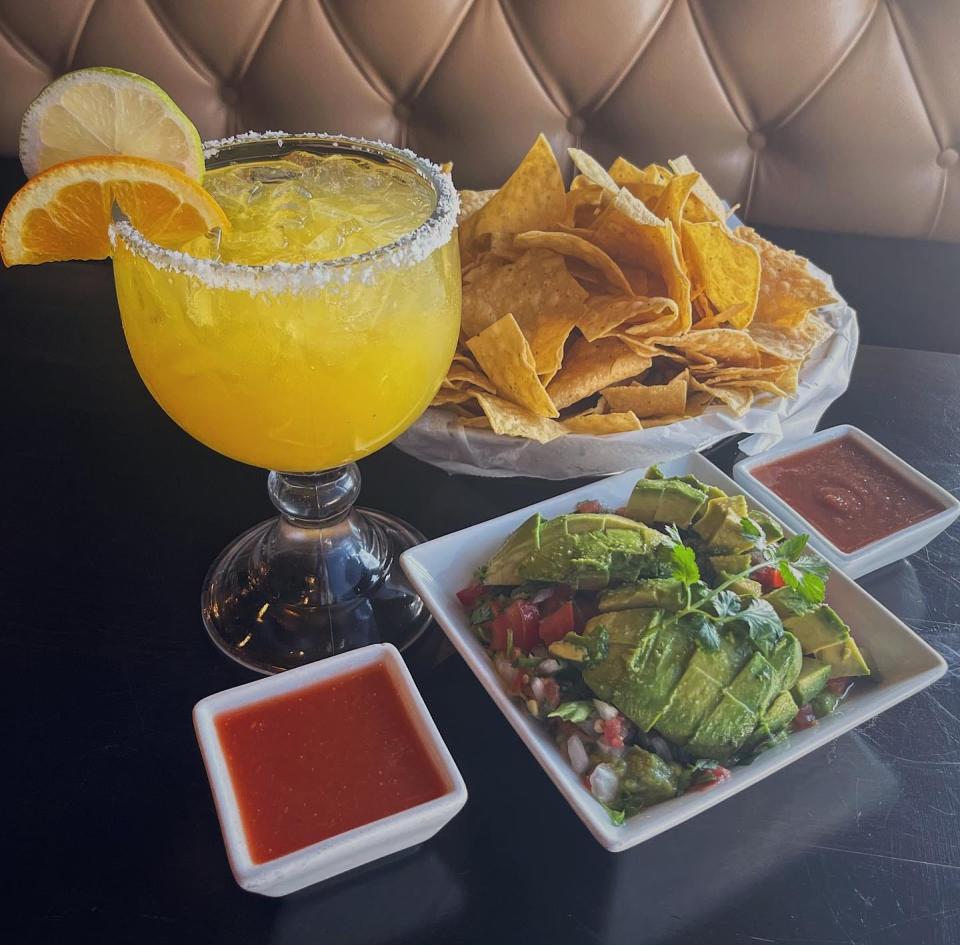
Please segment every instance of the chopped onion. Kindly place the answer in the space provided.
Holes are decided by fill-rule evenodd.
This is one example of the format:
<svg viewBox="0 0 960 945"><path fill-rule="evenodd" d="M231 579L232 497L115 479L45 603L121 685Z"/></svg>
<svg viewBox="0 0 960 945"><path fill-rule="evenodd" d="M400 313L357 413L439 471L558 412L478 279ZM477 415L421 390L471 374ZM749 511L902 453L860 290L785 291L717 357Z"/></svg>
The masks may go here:
<svg viewBox="0 0 960 945"><path fill-rule="evenodd" d="M552 587L546 587L539 590L529 599L531 603L538 604L546 600L553 595L554 591Z"/></svg>
<svg viewBox="0 0 960 945"><path fill-rule="evenodd" d="M594 769L589 778L591 792L596 799L606 804L612 804L616 798L619 790L619 778L611 766L604 764L599 764Z"/></svg>
<svg viewBox="0 0 960 945"><path fill-rule="evenodd" d="M579 737L575 735L571 735L567 742L567 752L572 768L577 775L583 774L589 765L589 758L583 743Z"/></svg>
<svg viewBox="0 0 960 945"><path fill-rule="evenodd" d="M612 720L619 714L618 709L612 705L599 699L592 699L594 704L600 717L605 720Z"/></svg>
<svg viewBox="0 0 960 945"><path fill-rule="evenodd" d="M560 671L560 665L557 659L549 658L541 662L537 668L537 672L546 676L552 675Z"/></svg>
<svg viewBox="0 0 960 945"><path fill-rule="evenodd" d="M545 684L542 678L535 676L531 678L530 685L533 696L538 702L544 701L545 693Z"/></svg>
<svg viewBox="0 0 960 945"><path fill-rule="evenodd" d="M513 666L510 661L503 659L496 661L496 668L499 675L509 684L513 684L516 674L516 670Z"/></svg>

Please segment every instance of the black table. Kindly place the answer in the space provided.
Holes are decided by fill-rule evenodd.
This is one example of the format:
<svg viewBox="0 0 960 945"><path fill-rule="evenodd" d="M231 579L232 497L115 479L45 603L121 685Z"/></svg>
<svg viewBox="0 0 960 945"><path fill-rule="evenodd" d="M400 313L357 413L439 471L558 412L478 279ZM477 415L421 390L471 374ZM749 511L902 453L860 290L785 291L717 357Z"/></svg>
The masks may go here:
<svg viewBox="0 0 960 945"><path fill-rule="evenodd" d="M242 529L271 513L262 472L227 461L194 442L168 421L143 388L126 354L104 267L94 265L27 270L8 280L18 303L0 335L4 519L0 574L4 663L4 857L15 867L1 888L0 941L12 943L230 943L551 943L817 943L955 945L960 939L960 685L960 528L942 536L916 557L864 579L864 585L934 644L953 668L937 685L733 799L631 852L609 855L591 839L457 656L417 673L422 690L472 794L465 810L430 843L393 861L277 901L245 894L232 881L190 719L191 706L205 695L253 678L210 646L198 613L199 583L212 556ZM960 488L960 356L864 347L849 390L825 420L858 424L955 492ZM389 448L363 462L363 503L400 514L433 537L571 487L572 483L451 478ZM44 280L69 280L71 307L52 302ZM735 448L719 449L716 461L728 468Z"/></svg>

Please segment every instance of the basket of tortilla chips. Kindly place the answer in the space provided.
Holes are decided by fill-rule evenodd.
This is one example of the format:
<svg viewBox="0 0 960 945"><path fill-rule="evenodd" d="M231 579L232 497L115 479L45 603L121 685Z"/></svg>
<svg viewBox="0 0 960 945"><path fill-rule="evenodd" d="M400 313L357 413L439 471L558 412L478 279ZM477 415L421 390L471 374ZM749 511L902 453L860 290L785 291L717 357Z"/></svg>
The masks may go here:
<svg viewBox="0 0 960 945"><path fill-rule="evenodd" d="M857 345L856 314L834 293L829 277L795 254L779 248L740 223L686 157L641 168L620 157L606 170L582 150L569 151L577 172L568 191L550 145L542 134L506 183L497 191L463 192L459 231L463 287L462 331L457 353L429 411L396 442L401 449L452 472L561 478L612 473L704 448L738 432L760 435L744 442L747 451L768 447L784 435L811 433L824 410L846 387Z"/></svg>

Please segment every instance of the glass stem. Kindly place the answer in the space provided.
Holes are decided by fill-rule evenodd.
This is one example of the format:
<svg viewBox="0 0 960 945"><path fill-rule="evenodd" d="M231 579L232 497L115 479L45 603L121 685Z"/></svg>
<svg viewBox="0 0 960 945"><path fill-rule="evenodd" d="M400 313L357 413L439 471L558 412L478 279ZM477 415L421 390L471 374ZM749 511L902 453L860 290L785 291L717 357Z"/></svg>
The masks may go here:
<svg viewBox="0 0 960 945"><path fill-rule="evenodd" d="M360 472L356 464L352 463L330 470L316 473L290 474L271 471L268 478L268 492L273 504L288 522L303 527L322 527L336 524L348 516L360 491Z"/></svg>

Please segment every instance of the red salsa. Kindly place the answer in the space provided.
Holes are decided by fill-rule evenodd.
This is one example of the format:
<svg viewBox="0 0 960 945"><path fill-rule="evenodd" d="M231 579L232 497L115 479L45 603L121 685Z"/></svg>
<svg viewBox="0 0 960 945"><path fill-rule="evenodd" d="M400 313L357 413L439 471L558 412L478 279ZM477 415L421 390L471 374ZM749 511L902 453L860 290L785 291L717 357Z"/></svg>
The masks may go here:
<svg viewBox="0 0 960 945"><path fill-rule="evenodd" d="M757 467L753 475L793 508L843 552L852 552L944 510L937 501L851 437L842 437Z"/></svg>
<svg viewBox="0 0 960 945"><path fill-rule="evenodd" d="M215 722L237 798L251 857L256 864L271 860L335 835L439 797L449 789L424 744L386 666L378 663L307 688L221 714Z"/></svg>

